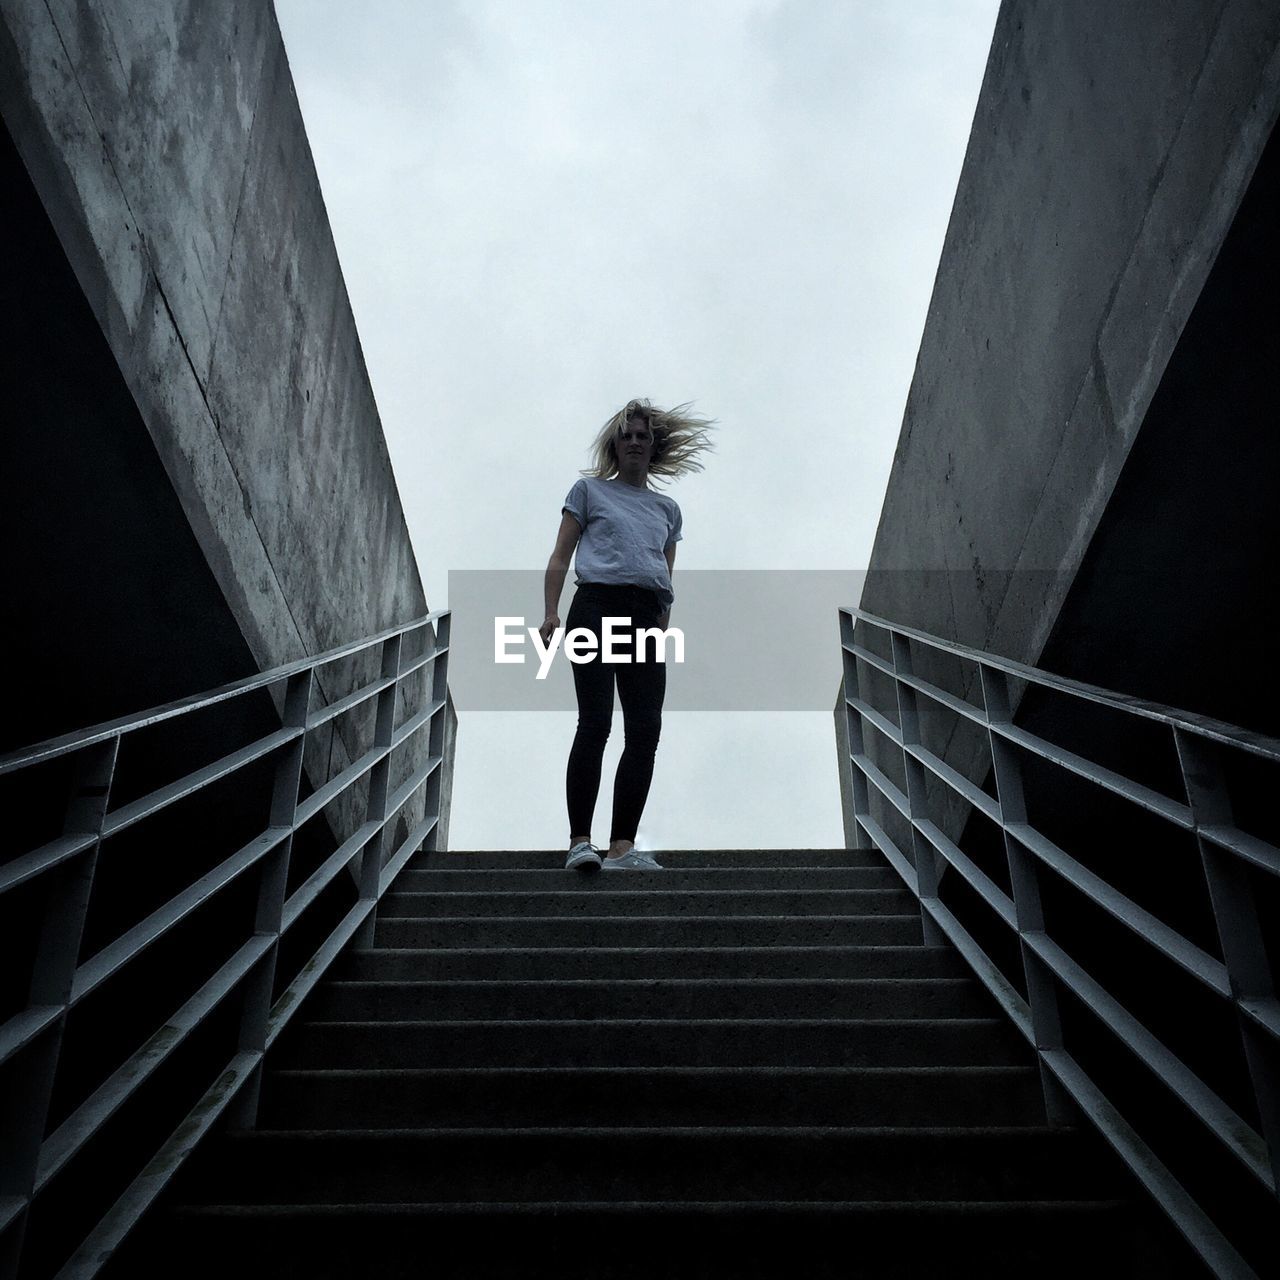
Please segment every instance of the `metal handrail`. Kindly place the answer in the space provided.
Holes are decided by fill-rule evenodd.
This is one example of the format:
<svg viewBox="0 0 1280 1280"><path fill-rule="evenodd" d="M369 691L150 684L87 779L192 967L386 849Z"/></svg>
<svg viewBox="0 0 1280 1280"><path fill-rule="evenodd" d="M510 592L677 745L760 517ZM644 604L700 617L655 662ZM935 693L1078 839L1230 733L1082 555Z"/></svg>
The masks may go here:
<svg viewBox="0 0 1280 1280"><path fill-rule="evenodd" d="M196 695L190 695L149 710L55 737L0 757L0 776L8 773L154 725L175 717L203 710L243 695L268 688L287 678L366 651L377 644L406 635L449 617L449 610L441 610L329 650L317 656L305 657ZM370 696L381 688L380 684L367 686L361 691Z"/></svg>
<svg viewBox="0 0 1280 1280"><path fill-rule="evenodd" d="M839 610L854 839L858 847L878 847L919 900L926 942L954 944L1037 1053L1047 1116L1065 1122L1076 1108L1094 1124L1211 1270L1221 1277L1251 1277L1255 1274L1209 1213L1158 1158L1108 1094L1109 1081L1092 1079L1064 1039L1058 996L1077 997L1115 1041L1126 1048L1271 1198L1280 1182L1280 1011L1249 871L1254 868L1280 877L1280 848L1237 827L1222 770L1222 753L1238 752L1280 764L1280 742L1212 719L1098 688L892 622L857 608ZM1232 1009L1241 1034L1260 1130L1245 1121L1162 1042L1070 953L1079 940L1050 935L1040 903L1044 875L1056 876ZM1152 914L1038 830L1028 818L1021 769L1027 756L1094 785L1197 839L1222 960ZM1185 804L1014 724L1009 678L1161 725L1172 732ZM928 777L990 820L1001 832L1012 892L1007 894L943 831L925 796ZM924 745L920 729L920 700L945 708L986 733L994 784L994 797ZM940 895L943 870L957 875L1019 944L1025 998ZM977 670L981 706L940 688L913 671L913 653L922 649L961 659ZM860 663L893 682L896 722L862 693ZM900 788L870 756L868 728L900 754L907 788ZM901 850L871 810L873 795L888 803L910 831L911 853ZM888 637L890 660L857 642L864 631Z"/></svg>
<svg viewBox="0 0 1280 1280"><path fill-rule="evenodd" d="M197 1145L222 1117L242 1128L255 1124L265 1052L346 944L371 939L378 900L415 851L436 839L445 801L442 774L447 747L449 615L447 609L192 697L52 739L0 758L0 776L18 774L66 756L76 771L59 836L0 865L0 897L28 884L46 889L27 1004L0 1023L0 1062L16 1085L6 1100L8 1114L21 1118L5 1135L0 1172L0 1274L16 1274L25 1228L39 1197L212 1016L231 1005L239 1032L227 1059L206 1063L199 1080L208 1082L196 1105L146 1157L122 1195L108 1206L58 1274L60 1280L93 1277ZM185 921L250 876L257 906L247 935L218 938L214 971L104 1080L47 1134L52 1089L69 1012ZM85 959L81 952L102 844L267 757L275 761L269 818L257 834ZM111 801L121 743L139 731L283 685L281 727L113 809ZM304 752L309 735L363 706L374 718L373 747L304 798ZM358 785L367 788L363 822L298 885L289 882L295 832ZM281 940L344 872L352 873L356 899L276 994ZM321 667L367 654L378 657L378 677L318 709L312 707ZM396 724L397 699L419 671L426 682L425 700ZM387 847L391 823L421 796L423 812L394 850ZM392 789L392 758L408 763L407 776ZM404 655L404 641L421 632L423 652Z"/></svg>
<svg viewBox="0 0 1280 1280"><path fill-rule="evenodd" d="M916 640L940 652L977 662L989 669L1118 710L1174 727L1183 728L1235 748L1275 760L1280 758L1280 739L1257 733L1216 719L1057 675L1012 659L979 650L884 619L858 608L843 608L839 611L908 639Z"/></svg>

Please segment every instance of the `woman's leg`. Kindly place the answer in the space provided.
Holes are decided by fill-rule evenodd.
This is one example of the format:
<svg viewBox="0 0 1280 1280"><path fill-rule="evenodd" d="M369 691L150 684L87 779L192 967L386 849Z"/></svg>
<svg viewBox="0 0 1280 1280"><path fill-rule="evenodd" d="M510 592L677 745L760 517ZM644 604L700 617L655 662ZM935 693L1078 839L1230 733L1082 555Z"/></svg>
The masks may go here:
<svg viewBox="0 0 1280 1280"><path fill-rule="evenodd" d="M649 662L624 664L616 667L618 695L623 709L625 744L615 779L610 847L610 854L620 854L632 847L651 784L656 750L660 735L666 683L666 663L654 661L651 653Z"/></svg>
<svg viewBox="0 0 1280 1280"><path fill-rule="evenodd" d="M566 793L570 832L570 844L589 839L593 815L599 791L603 755L611 727L614 696L614 667L603 663L598 654L589 662L571 664L578 707L578 723L567 766ZM566 633L576 627L586 626L598 636L600 628L599 612L583 606L576 596L566 621Z"/></svg>

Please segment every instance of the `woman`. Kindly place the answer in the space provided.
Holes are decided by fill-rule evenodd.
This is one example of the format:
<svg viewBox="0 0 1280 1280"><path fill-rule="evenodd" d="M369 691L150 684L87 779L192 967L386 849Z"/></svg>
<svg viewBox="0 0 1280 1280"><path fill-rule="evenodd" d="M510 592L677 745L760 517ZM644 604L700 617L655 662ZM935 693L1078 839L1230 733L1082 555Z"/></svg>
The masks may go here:
<svg viewBox="0 0 1280 1280"><path fill-rule="evenodd" d="M600 636L603 617L629 617L632 628L667 627L673 597L671 579L677 543L682 535L682 512L672 499L650 487L650 477L677 477L703 468L699 457L709 446L710 420L688 414L689 404L663 411L646 400L632 400L603 426L594 445L595 464L574 485L565 500L559 532L545 575L545 619L539 631L545 645L561 625L557 610L567 570L576 548L577 589L568 614L566 632L585 627L597 638L595 657L572 665L579 716L568 764L566 786L570 833L567 869L661 869L655 858L633 847L652 776L666 682L666 665L649 652L648 660L625 663L604 663L600 656ZM625 745L615 778L610 843L603 863L589 836L599 787L603 754L612 723L615 679L623 711Z"/></svg>

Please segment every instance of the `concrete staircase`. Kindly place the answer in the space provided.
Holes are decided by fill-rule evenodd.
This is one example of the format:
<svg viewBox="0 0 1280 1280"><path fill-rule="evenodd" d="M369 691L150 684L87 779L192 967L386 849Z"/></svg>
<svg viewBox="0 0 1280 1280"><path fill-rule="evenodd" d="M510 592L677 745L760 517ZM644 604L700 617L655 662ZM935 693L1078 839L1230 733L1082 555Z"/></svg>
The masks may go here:
<svg viewBox="0 0 1280 1280"><path fill-rule="evenodd" d="M222 1138L194 1161L168 1204L119 1257L112 1273L139 1275L181 1257L184 1274L226 1277L1004 1276L1197 1275L1090 1133L1045 1126L1031 1057L951 949L923 947L916 905L877 854L843 851L665 853L666 872L567 873L552 852L419 854L381 907L375 948L346 955L272 1055L258 1131Z"/></svg>

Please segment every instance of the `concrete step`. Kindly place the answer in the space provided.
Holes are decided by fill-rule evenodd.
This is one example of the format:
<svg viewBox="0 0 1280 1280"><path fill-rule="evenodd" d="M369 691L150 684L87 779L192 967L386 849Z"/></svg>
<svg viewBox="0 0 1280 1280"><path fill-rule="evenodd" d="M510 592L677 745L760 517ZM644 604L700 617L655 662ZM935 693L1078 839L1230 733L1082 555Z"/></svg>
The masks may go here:
<svg viewBox="0 0 1280 1280"><path fill-rule="evenodd" d="M286 1275L318 1280L420 1280L425 1275L442 1280L725 1280L772 1280L792 1276L829 1280L924 1280L963 1275L992 1280L1076 1280L1083 1275L1116 1275L1131 1280L1182 1280L1184 1274L1137 1220L1133 1205L1114 1201L988 1200L908 1201L593 1202L559 1203L322 1204L291 1206L207 1205L174 1213L160 1245L161 1256L182 1257L183 1274L198 1280L277 1280Z"/></svg>
<svg viewBox="0 0 1280 1280"><path fill-rule="evenodd" d="M292 1070L267 1073L261 1122L268 1129L311 1128L585 1127L624 1123L630 1126L769 1125L899 1126L962 1123L969 1126L1043 1124L1039 1077L1033 1066L904 1068L684 1068L680 1067L407 1069L401 1070Z"/></svg>
<svg viewBox="0 0 1280 1280"><path fill-rule="evenodd" d="M333 973L337 980L379 981L434 980L453 978L493 979L654 978L886 978L969 977L969 970L954 948L914 946L686 947L582 947L369 949L349 951L337 961Z"/></svg>
<svg viewBox="0 0 1280 1280"><path fill-rule="evenodd" d="M718 890L813 888L818 889L904 889L900 878L889 866L827 866L816 867L726 866L674 868L661 871L633 871L622 874L588 874L556 868L497 868L471 869L447 867L403 871L396 881L397 892L434 892L453 890L558 890L594 893L605 887L611 892L646 892L655 888Z"/></svg>
<svg viewBox="0 0 1280 1280"><path fill-rule="evenodd" d="M793 889L702 890L653 886L642 892L612 890L618 876L595 876L592 881L595 890L503 890L408 893L388 892L378 909L380 919L424 919L442 917L513 917L526 915L544 918L563 916L759 916L782 915L798 917L853 915L858 916L915 914L912 896L904 889Z"/></svg>
<svg viewBox="0 0 1280 1280"><path fill-rule="evenodd" d="M213 1139L186 1168L162 1210L111 1262L102 1280L166 1273L176 1255L191 1277L504 1277L569 1279L803 1277L1076 1277L1087 1273L1181 1280L1192 1275L1094 1137L1044 1125L1038 1074L1025 1043L989 1002L952 948L923 947L919 913L875 852L821 851L664 852L664 873L564 873L562 851L419 854L381 909L373 946L345 954L268 1055L260 1130Z"/></svg>
<svg viewBox="0 0 1280 1280"><path fill-rule="evenodd" d="M794 917L782 915L563 916L559 917L517 916L459 916L427 919L390 919L380 915L375 931L375 945L395 948L450 947L627 947L889 945L902 946L921 943L922 931L919 914L904 915L851 915Z"/></svg>
<svg viewBox="0 0 1280 1280"><path fill-rule="evenodd" d="M287 1030L278 1047L277 1067L370 1068L505 1066L926 1066L1019 1065L1028 1061L1024 1043L1002 1018L946 1020L854 1019L772 1019L602 1020L337 1022L307 1021Z"/></svg>
<svg viewBox="0 0 1280 1280"><path fill-rule="evenodd" d="M233 1189L241 1203L385 1203L495 1201L768 1200L807 1199L874 1200L1093 1199L1114 1194L1119 1184L1111 1168L1097 1163L1097 1152L1079 1131L1063 1129L879 1127L875 1128L651 1127L643 1128L352 1130L266 1130L221 1138L210 1160L194 1173L183 1195L196 1199Z"/></svg>
<svg viewBox="0 0 1280 1280"><path fill-rule="evenodd" d="M656 859L667 869L691 868L816 867L886 867L885 859L878 851L834 849L814 850L725 850L682 850L654 851ZM545 851L516 850L510 851L421 851L412 856L406 866L407 871L442 868L457 869L563 869L567 848Z"/></svg>
<svg viewBox="0 0 1280 1280"><path fill-rule="evenodd" d="M332 982L324 984L308 1005L308 1017L323 1021L396 1022L413 1020L646 1018L658 1020L698 1018L944 1018L995 1016L996 1006L973 979L660 979L636 977L627 979L515 980L461 980L385 982Z"/></svg>

